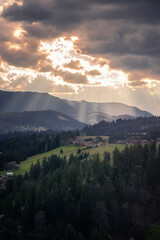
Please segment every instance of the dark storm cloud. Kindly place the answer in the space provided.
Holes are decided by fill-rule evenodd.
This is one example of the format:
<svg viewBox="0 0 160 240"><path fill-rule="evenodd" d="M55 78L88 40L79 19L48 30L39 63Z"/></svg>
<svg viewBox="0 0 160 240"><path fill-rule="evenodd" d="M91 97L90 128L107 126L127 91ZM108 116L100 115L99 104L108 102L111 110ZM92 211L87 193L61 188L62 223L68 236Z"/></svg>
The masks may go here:
<svg viewBox="0 0 160 240"><path fill-rule="evenodd" d="M147 23L151 24L160 22L160 4L158 0L143 0L129 1L125 0L115 1L117 0L109 1L103 1L87 0L89 1L79 0L75 1L71 0L55 0L39 1L35 0L33 1L27 0L23 0L23 5L21 6L14 4L10 6L4 10L2 15L12 21L27 21L32 22L43 21L63 28L70 27L83 21L91 19L114 19L112 20L121 19L125 19L143 23Z"/></svg>
<svg viewBox="0 0 160 240"><path fill-rule="evenodd" d="M128 71L135 70L144 70L148 69L152 67L150 63L149 59L143 57L135 56L127 56L121 57L122 56L118 57L120 58L116 57L113 59L113 63L111 63L111 67L114 68L116 67L114 66L118 66L120 68L124 68Z"/></svg>
<svg viewBox="0 0 160 240"><path fill-rule="evenodd" d="M52 62L48 59L42 58L38 61L38 63L35 67L34 69L39 72L45 72L43 73L48 72L53 72L54 70L52 66Z"/></svg>
<svg viewBox="0 0 160 240"><path fill-rule="evenodd" d="M129 71L134 72L134 76L140 76L143 78L149 71L151 77L160 76L159 69L160 45L160 1L156 0L98 0L76 0L23 0L22 6L20 5L14 4L5 9L2 14L3 18L8 20L11 22L21 22L29 37L40 39L55 38L62 35L71 34L76 34L80 37L79 44L79 48L86 53L109 58L111 67L120 68L125 71ZM16 52L16 56L18 56L15 61L16 65L20 64L24 66L28 66L29 55L24 51L24 61L20 61L22 51L20 52ZM31 60L31 64L36 64L38 54L36 54ZM8 62L13 63L15 60L8 56L3 56ZM82 78L80 82L87 81ZM138 72L142 70L142 75ZM139 74L135 74L136 70ZM65 79L69 82L68 78Z"/></svg>
<svg viewBox="0 0 160 240"><path fill-rule="evenodd" d="M32 1L24 0L22 7L17 4L13 4L3 11L2 16L6 18L11 21L23 21L32 23L33 22L42 22L45 24L50 24L53 26L55 26L63 31L67 31L72 29L82 21L84 12L86 12L86 3L83 8L81 3L79 6L79 2L71 1L64 1L60 0L38 1L36 0Z"/></svg>
<svg viewBox="0 0 160 240"><path fill-rule="evenodd" d="M160 5L159 1L155 0L137 0L133 1L121 0L103 1L87 0L89 1L81 0L39 0L23 0L22 6L14 4L5 9L2 14L3 17L11 21L21 21L31 23L25 27L29 34L42 38L45 36L51 36L55 37L64 32L71 31L78 28L82 24L90 23L90 22L103 20L106 21L117 21L122 20L128 22L130 25L126 31L130 28L132 22L134 23L149 24L151 25L160 23ZM37 25L30 25L32 23L37 23ZM122 34L122 39L118 39L123 41L123 31ZM48 29L51 25L53 29ZM119 28L121 24L119 21ZM112 46L110 46L110 47L112 51ZM96 31L96 24L95 29Z"/></svg>
<svg viewBox="0 0 160 240"><path fill-rule="evenodd" d="M61 33L56 27L49 25L48 26L43 24L39 22L35 22L37 23L29 24L24 24L24 29L27 31L28 35L39 39L44 39L55 38L59 36L60 36Z"/></svg>
<svg viewBox="0 0 160 240"><path fill-rule="evenodd" d="M146 85L147 84L143 81L131 81L130 84L131 86L136 87L141 87Z"/></svg>
<svg viewBox="0 0 160 240"><path fill-rule="evenodd" d="M155 0L151 1L143 1L139 0L141 1L114 1L110 2L110 4L108 8L107 7L101 10L101 14L97 13L91 14L90 17L101 19L107 19L118 20L122 19L139 23L158 24L160 23L160 4L159 2Z"/></svg>
<svg viewBox="0 0 160 240"><path fill-rule="evenodd" d="M78 70L83 69L83 67L81 65L79 60L73 61L75 60L71 60L69 63L63 64L63 67L66 67L71 69Z"/></svg>
<svg viewBox="0 0 160 240"><path fill-rule="evenodd" d="M87 71L86 74L92 76L98 76L102 74L97 70L90 70L92 71Z"/></svg>
<svg viewBox="0 0 160 240"><path fill-rule="evenodd" d="M11 21L27 21L32 22L48 20L51 18L51 12L49 9L45 8L36 2L35 4L33 0L30 4L22 4L24 5L20 6L17 4L16 3L12 5L5 10L3 12L2 16L7 18ZM25 1L23 2L25 3Z"/></svg>
<svg viewBox="0 0 160 240"><path fill-rule="evenodd" d="M88 82L87 77L82 75L78 73L73 73L75 74L65 71L61 71L60 73L59 71L59 76L60 74L63 79L63 81L68 83L75 84L88 84Z"/></svg>
<svg viewBox="0 0 160 240"><path fill-rule="evenodd" d="M21 49L17 50L18 49L10 49L6 48L2 45L1 47L0 45L0 52L2 59L11 65L13 65L17 67L24 67L24 68L28 67L32 67L37 64L38 60L43 57L43 56L38 53L34 52L36 53L31 54L31 52L24 49L25 50Z"/></svg>
<svg viewBox="0 0 160 240"><path fill-rule="evenodd" d="M83 38L82 43L83 48L82 50L94 56L102 56L110 60L110 67L112 68L121 69L128 72L132 71L141 70L143 74L140 76L143 78L143 76L146 78L148 73L146 70L150 71L149 77L153 79L160 79L160 74L155 77L155 72L157 73L159 70L160 46L159 44L160 40L160 26L154 25L153 26L133 23L128 25L126 22L122 21L116 22L118 21L99 21L97 24L97 30L95 33L95 29L96 24L97 23L93 22L88 29L83 28L83 29L87 35L87 39ZM78 47L81 48L80 44ZM88 23L87 27L90 25ZM103 30L106 29L106 31Z"/></svg>
<svg viewBox="0 0 160 240"><path fill-rule="evenodd" d="M99 35L97 38L96 35L93 36L94 33L91 32L92 35L88 37L90 38L91 36L93 40L95 45L89 44L88 49L89 53L96 54L103 54L108 53L114 55L120 55L131 54L135 55L146 56L159 57L160 53L160 43L159 45L160 37L160 29L152 29L151 27L147 29L143 29L143 27L140 28L142 29L133 29L133 31L128 31L127 29L125 30L119 25L117 31L109 33L110 34L106 33L107 34L103 36L104 38L103 39L99 39Z"/></svg>
<svg viewBox="0 0 160 240"><path fill-rule="evenodd" d="M13 30L11 24L7 23L1 18L0 19L0 42L5 42L9 40L10 39L13 32Z"/></svg>

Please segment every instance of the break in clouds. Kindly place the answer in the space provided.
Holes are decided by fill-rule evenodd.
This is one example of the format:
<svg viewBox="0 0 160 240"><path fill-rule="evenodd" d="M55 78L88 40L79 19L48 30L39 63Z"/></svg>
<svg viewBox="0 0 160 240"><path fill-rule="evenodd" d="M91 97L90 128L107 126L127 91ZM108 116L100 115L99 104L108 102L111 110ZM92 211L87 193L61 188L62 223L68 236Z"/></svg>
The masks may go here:
<svg viewBox="0 0 160 240"><path fill-rule="evenodd" d="M12 0L4 1L2 0L0 6L1 15L0 20L0 69L1 75L0 79L1 89L20 90L46 91L52 93L65 93L71 94L81 92L85 92L84 87L91 88L105 87L118 88L123 86L134 90L140 88L149 89L152 94L156 87L159 83L160 75L159 65L160 61L160 2L157 0L137 0L133 1L123 0L102 0L98 1L94 0L22 0Z"/></svg>

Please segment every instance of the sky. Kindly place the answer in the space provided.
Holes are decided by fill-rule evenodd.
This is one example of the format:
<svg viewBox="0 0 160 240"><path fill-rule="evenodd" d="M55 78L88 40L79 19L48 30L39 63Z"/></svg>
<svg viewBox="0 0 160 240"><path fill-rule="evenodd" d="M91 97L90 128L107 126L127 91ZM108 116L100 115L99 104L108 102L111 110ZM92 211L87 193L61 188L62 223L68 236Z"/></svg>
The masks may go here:
<svg viewBox="0 0 160 240"><path fill-rule="evenodd" d="M160 115L160 14L160 2L157 0L98 0L0 0L0 90L21 91L45 92L58 97L76 101L84 100L94 102L119 102L136 106L142 109L147 110L156 115Z"/></svg>

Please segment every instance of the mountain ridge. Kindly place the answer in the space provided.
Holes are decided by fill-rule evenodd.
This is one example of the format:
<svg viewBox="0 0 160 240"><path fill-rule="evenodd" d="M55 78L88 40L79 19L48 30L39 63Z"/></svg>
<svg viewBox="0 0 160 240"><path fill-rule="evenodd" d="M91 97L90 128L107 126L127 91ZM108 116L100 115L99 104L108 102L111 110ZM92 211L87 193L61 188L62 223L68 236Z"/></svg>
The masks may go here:
<svg viewBox="0 0 160 240"><path fill-rule="evenodd" d="M126 120L135 118L134 116L125 114L123 115L114 116L107 114L103 113L99 113L100 112L96 113L91 113L88 117L89 121L91 124L95 124L101 121L111 122L120 119Z"/></svg>
<svg viewBox="0 0 160 240"><path fill-rule="evenodd" d="M41 111L28 111L20 112L4 113L0 113L0 134L5 134L9 132L20 131L18 132L35 131L44 131L50 129L55 130L53 131L67 130L82 129L86 124L72 118L64 114L60 113L56 111L48 110L43 110Z"/></svg>
<svg viewBox="0 0 160 240"><path fill-rule="evenodd" d="M60 112L70 116L75 119L79 121L91 124L89 117L89 115L95 112L99 112L110 115L114 116L123 115L130 115L134 117L149 117L154 115L146 111L140 110L139 108L121 103L114 102L108 103L100 103L88 102L84 100L80 102L76 101L71 101L59 98L51 95L47 93L27 92L18 92L0 91L0 112L13 112L26 111L47 110L51 110Z"/></svg>

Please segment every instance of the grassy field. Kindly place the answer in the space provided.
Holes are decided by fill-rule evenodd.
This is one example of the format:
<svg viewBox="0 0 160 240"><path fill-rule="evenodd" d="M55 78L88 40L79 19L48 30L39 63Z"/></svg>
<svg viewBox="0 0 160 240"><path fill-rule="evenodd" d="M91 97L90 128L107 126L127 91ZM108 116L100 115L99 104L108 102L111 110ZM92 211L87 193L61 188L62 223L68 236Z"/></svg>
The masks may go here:
<svg viewBox="0 0 160 240"><path fill-rule="evenodd" d="M14 170L10 170L13 171L15 175L19 174L23 174L30 169L30 167L32 163L35 164L39 158L40 163L41 163L44 157L48 157L54 154L59 155L57 156L65 157L63 156L69 157L71 153L76 153L79 148L80 147L72 146L63 146L65 147L60 147L55 149L41 154L35 155L31 157L27 158L28 159L20 163L19 168L20 169ZM9 172L9 170L5 171L1 171L2 174L6 174L4 173ZM61 148L63 149L63 153L60 153ZM83 149L83 147L80 148Z"/></svg>
<svg viewBox="0 0 160 240"><path fill-rule="evenodd" d="M116 147L121 151L125 148L126 145L118 144L111 144L109 145L101 146L90 149L88 149L84 150L85 153L85 151L90 153L90 155L92 155L98 153L99 153L101 159L103 159L104 153L106 151L110 152L112 155L112 153Z"/></svg>
<svg viewBox="0 0 160 240"><path fill-rule="evenodd" d="M18 175L19 174L24 174L27 170L28 172L32 163L35 164L39 158L40 163L42 163L43 158L51 156L53 154L55 154L62 157L66 156L67 158L71 155L69 154L76 153L79 148L78 146L63 146L65 147L60 147L50 151L41 154L35 155L20 163L19 168L20 169L14 170L13 169L14 174ZM120 151L124 149L125 147L125 145L115 144L111 144L109 145L101 146L90 149L83 150L84 148L85 147L80 147L83 152L89 152L91 156L92 155L98 153L99 153L101 159L103 159L104 151L108 151L108 152L112 153L116 146ZM4 174L7 172L9 172L9 170L5 171L1 171L2 174ZM63 153L60 153L61 148L63 149Z"/></svg>

